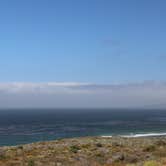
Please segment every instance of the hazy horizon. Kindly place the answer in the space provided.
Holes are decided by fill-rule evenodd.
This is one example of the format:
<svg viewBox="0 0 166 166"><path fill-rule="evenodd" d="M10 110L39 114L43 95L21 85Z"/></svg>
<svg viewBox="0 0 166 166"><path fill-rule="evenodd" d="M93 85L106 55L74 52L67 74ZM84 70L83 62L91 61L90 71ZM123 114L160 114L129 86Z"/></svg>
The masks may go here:
<svg viewBox="0 0 166 166"><path fill-rule="evenodd" d="M166 96L166 82L145 81L141 83L116 84L101 84L85 83L67 82L59 83L61 82L39 83L27 83L23 82L7 83L0 83L0 98L1 102L0 104L0 108L160 108L166 108L165 102Z"/></svg>

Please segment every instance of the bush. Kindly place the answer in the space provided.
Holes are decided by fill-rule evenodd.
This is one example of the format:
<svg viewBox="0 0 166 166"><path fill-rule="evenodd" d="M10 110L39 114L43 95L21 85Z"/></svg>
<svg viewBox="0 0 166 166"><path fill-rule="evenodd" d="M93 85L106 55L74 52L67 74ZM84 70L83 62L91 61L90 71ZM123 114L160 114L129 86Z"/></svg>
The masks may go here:
<svg viewBox="0 0 166 166"><path fill-rule="evenodd" d="M158 142L157 140L155 144L159 146L166 146L166 142L163 140L158 140Z"/></svg>
<svg viewBox="0 0 166 166"><path fill-rule="evenodd" d="M77 151L80 150L80 147L75 145L71 146L70 147L70 151L74 153L75 153L79 152Z"/></svg>
<svg viewBox="0 0 166 166"><path fill-rule="evenodd" d="M102 147L102 144L100 143L96 143L96 147Z"/></svg>
<svg viewBox="0 0 166 166"><path fill-rule="evenodd" d="M156 150L156 147L154 145L150 145L146 147L142 150L145 152L152 152Z"/></svg>
<svg viewBox="0 0 166 166"><path fill-rule="evenodd" d="M0 160L5 159L6 159L5 150L1 149L0 150Z"/></svg>
<svg viewBox="0 0 166 166"><path fill-rule="evenodd" d="M139 161L139 156L135 155L137 154L131 154L133 155L129 155L125 157L125 161L129 162L130 163L135 163Z"/></svg>
<svg viewBox="0 0 166 166"><path fill-rule="evenodd" d="M23 149L23 147L24 146L20 145L19 144L18 149Z"/></svg>
<svg viewBox="0 0 166 166"><path fill-rule="evenodd" d="M28 166L35 166L35 164L34 160L29 160L28 162Z"/></svg>
<svg viewBox="0 0 166 166"><path fill-rule="evenodd" d="M161 166L161 164L155 161L149 161L145 162L143 166Z"/></svg>

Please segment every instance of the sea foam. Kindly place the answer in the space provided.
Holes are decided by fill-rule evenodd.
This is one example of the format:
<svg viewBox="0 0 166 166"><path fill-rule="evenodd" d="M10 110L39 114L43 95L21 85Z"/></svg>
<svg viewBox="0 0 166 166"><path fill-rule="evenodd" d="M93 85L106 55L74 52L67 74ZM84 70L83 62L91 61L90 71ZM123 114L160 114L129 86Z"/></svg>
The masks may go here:
<svg viewBox="0 0 166 166"><path fill-rule="evenodd" d="M132 138L145 137L149 137L162 136L166 136L166 133L144 133L140 134L136 134L124 135L116 135L118 136L126 138ZM111 135L107 135L109 136L104 135L100 137L109 138L114 137Z"/></svg>

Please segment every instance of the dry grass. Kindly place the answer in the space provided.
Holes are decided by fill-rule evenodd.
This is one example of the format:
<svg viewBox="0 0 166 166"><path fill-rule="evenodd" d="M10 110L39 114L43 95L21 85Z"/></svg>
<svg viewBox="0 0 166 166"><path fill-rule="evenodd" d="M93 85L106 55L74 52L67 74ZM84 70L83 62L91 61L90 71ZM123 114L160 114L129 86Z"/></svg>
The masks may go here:
<svg viewBox="0 0 166 166"><path fill-rule="evenodd" d="M166 137L142 138L125 138L115 137L111 138L91 137L86 137L82 138L66 139L61 140L46 142L42 142L12 147L0 147L0 166L166 166Z"/></svg>

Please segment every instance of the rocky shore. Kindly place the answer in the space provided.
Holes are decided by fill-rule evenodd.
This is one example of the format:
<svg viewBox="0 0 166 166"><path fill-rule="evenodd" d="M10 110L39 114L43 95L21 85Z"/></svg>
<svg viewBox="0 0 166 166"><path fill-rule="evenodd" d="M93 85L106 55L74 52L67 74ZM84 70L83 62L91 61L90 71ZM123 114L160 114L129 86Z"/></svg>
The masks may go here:
<svg viewBox="0 0 166 166"><path fill-rule="evenodd" d="M99 137L86 137L78 138L64 139L46 142L39 142L30 144L15 146L8 146L0 147L0 166L162 166L166 165L166 137L162 136L160 137L151 137L133 138L111 137L113 138Z"/></svg>

